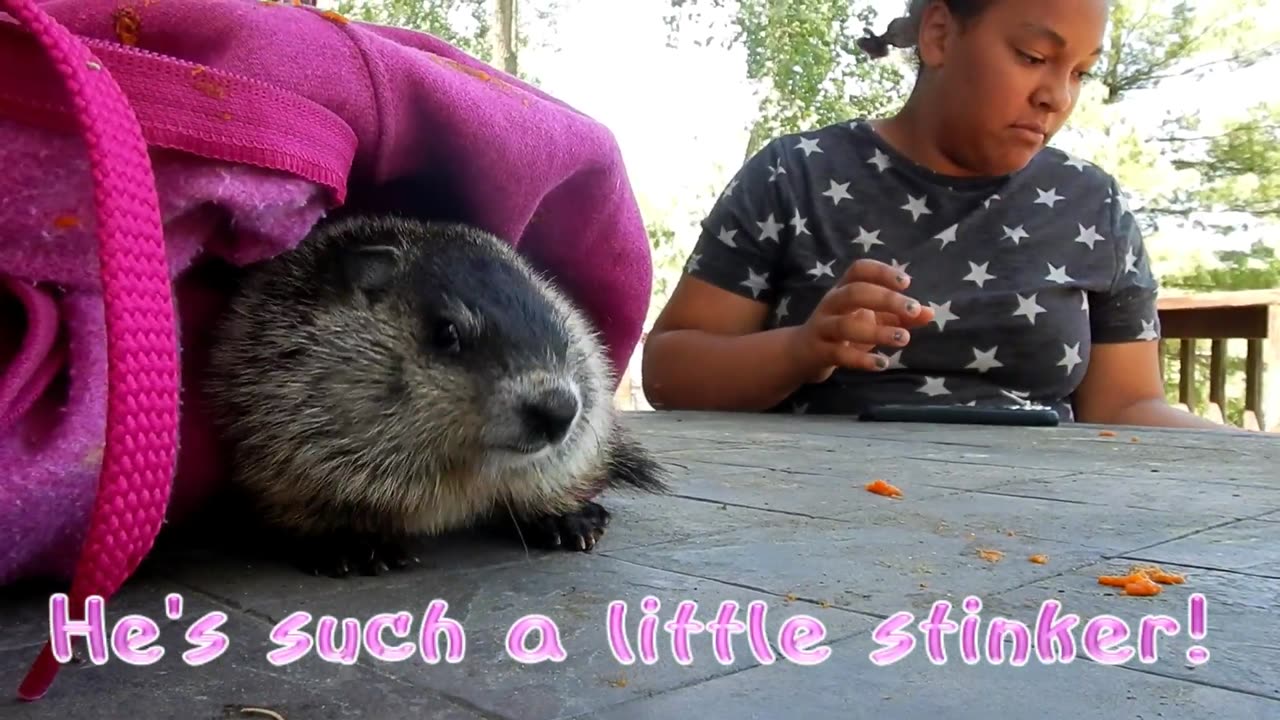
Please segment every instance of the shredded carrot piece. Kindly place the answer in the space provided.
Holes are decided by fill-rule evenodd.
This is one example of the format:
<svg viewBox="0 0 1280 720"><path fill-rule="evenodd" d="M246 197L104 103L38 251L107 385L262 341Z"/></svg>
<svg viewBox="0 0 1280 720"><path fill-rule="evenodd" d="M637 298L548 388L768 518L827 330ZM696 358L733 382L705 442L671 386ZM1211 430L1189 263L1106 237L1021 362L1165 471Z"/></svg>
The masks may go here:
<svg viewBox="0 0 1280 720"><path fill-rule="evenodd" d="M1162 590L1160 586L1150 579L1145 576L1141 576L1137 581L1124 585L1124 592L1126 595L1137 596L1153 596L1159 594Z"/></svg>
<svg viewBox="0 0 1280 720"><path fill-rule="evenodd" d="M1048 560L1047 556L1043 554L1036 554L1029 557L1030 562L1038 564L1046 564Z"/></svg>
<svg viewBox="0 0 1280 720"><path fill-rule="evenodd" d="M979 557L989 562L998 562L1003 559L1004 554L1002 551L985 549L979 549L978 552Z"/></svg>
<svg viewBox="0 0 1280 720"><path fill-rule="evenodd" d="M1162 592L1161 585L1181 584L1185 582L1184 577L1175 573L1170 573L1157 566L1145 565L1134 565L1129 570L1129 574L1124 576L1099 576L1098 584L1123 588L1124 594L1138 596L1153 596Z"/></svg>
<svg viewBox="0 0 1280 720"><path fill-rule="evenodd" d="M336 23L345 25L350 22L346 17L335 11L327 10L321 13L322 16Z"/></svg>
<svg viewBox="0 0 1280 720"><path fill-rule="evenodd" d="M898 498L902 497L902 493L900 489L882 479L877 479L865 486L866 491L885 496Z"/></svg>
<svg viewBox="0 0 1280 720"><path fill-rule="evenodd" d="M80 220L73 215L65 214L55 218L53 222L54 226L59 229L71 229L80 227Z"/></svg>
<svg viewBox="0 0 1280 720"><path fill-rule="evenodd" d="M1099 432L1099 436L1106 437L1115 437L1117 434L1113 431L1107 430L1103 430Z"/></svg>
<svg viewBox="0 0 1280 720"><path fill-rule="evenodd" d="M133 47L137 44L141 21L136 12L131 8L122 8L113 13L115 33L122 44Z"/></svg>

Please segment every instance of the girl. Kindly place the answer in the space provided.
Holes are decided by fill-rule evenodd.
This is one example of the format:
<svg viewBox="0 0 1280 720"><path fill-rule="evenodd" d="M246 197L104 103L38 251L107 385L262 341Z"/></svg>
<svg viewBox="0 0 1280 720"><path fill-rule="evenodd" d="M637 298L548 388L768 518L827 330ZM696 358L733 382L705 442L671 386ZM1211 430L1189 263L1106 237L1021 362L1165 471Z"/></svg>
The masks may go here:
<svg viewBox="0 0 1280 720"><path fill-rule="evenodd" d="M642 365L646 396L656 408L857 413L870 405L908 403L998 406L1037 404L1054 408L1065 421L1220 429L1218 425L1167 405L1158 365L1157 284L1137 225L1114 179L1104 171L1047 145L1071 114L1083 82L1100 57L1109 8L1105 0L914 0L882 37L863 38L862 49L880 58L890 45L915 48L920 70L912 95L899 113L885 119L860 119L776 138L743 165L709 213L680 282L647 338Z"/></svg>

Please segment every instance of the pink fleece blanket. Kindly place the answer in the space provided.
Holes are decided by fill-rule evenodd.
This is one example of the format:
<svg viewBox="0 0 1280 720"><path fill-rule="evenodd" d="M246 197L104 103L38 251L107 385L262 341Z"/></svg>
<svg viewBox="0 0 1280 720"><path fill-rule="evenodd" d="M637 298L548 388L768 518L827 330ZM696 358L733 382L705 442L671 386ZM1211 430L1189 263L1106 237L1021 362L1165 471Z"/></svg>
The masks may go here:
<svg viewBox="0 0 1280 720"><path fill-rule="evenodd" d="M128 44L289 89L331 111L355 138L339 191L291 174L187 155L152 141L152 157L171 275L175 278L183 376L180 455L169 512L171 518L197 505L222 477L224 459L202 413L196 388L209 320L219 310L220 295L186 273L202 257L215 255L240 264L290 250L348 187L353 194L412 173L441 189L436 201L445 211L507 237L530 259L558 280L599 326L615 368L623 369L639 338L649 301L651 269L648 241L615 140L605 126L426 34L345 22L312 9L252 0L45 0L39 7L78 36ZM107 364L90 180L83 140L65 127L39 128L10 102L23 83L6 68L0 83L0 316L0 586L27 577L70 578L79 556L95 495L104 441ZM160 138L164 118L150 118L148 141ZM279 125L281 143L288 143L291 127Z"/></svg>

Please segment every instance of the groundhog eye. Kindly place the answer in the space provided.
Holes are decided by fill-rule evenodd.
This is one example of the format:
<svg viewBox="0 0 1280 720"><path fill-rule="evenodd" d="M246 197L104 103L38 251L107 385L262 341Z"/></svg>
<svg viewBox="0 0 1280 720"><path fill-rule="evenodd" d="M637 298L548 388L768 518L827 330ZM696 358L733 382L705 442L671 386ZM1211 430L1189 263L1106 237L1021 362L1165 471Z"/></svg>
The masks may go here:
<svg viewBox="0 0 1280 720"><path fill-rule="evenodd" d="M434 332L433 342L436 348L448 352L458 352L460 349L460 339L457 327L453 322L446 320L442 320L437 323Z"/></svg>

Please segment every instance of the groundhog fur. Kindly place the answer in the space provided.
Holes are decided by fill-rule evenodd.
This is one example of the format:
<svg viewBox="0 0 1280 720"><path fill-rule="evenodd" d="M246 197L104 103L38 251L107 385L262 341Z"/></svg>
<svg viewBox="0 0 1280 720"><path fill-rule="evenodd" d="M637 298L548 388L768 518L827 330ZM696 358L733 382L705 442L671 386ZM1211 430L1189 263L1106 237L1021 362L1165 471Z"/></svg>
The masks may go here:
<svg viewBox="0 0 1280 720"><path fill-rule="evenodd" d="M232 450L232 489L248 501L253 516L294 543L296 561L310 572L338 577L351 573L376 574L411 564L405 543L415 537L478 526L509 531L528 546L590 551L602 536L611 514L592 498L608 488L666 493L666 470L618 424L613 402L613 379L597 334L569 298L498 237L465 224L374 215L323 221L295 250L245 268L215 331L204 387L214 418Z"/></svg>

